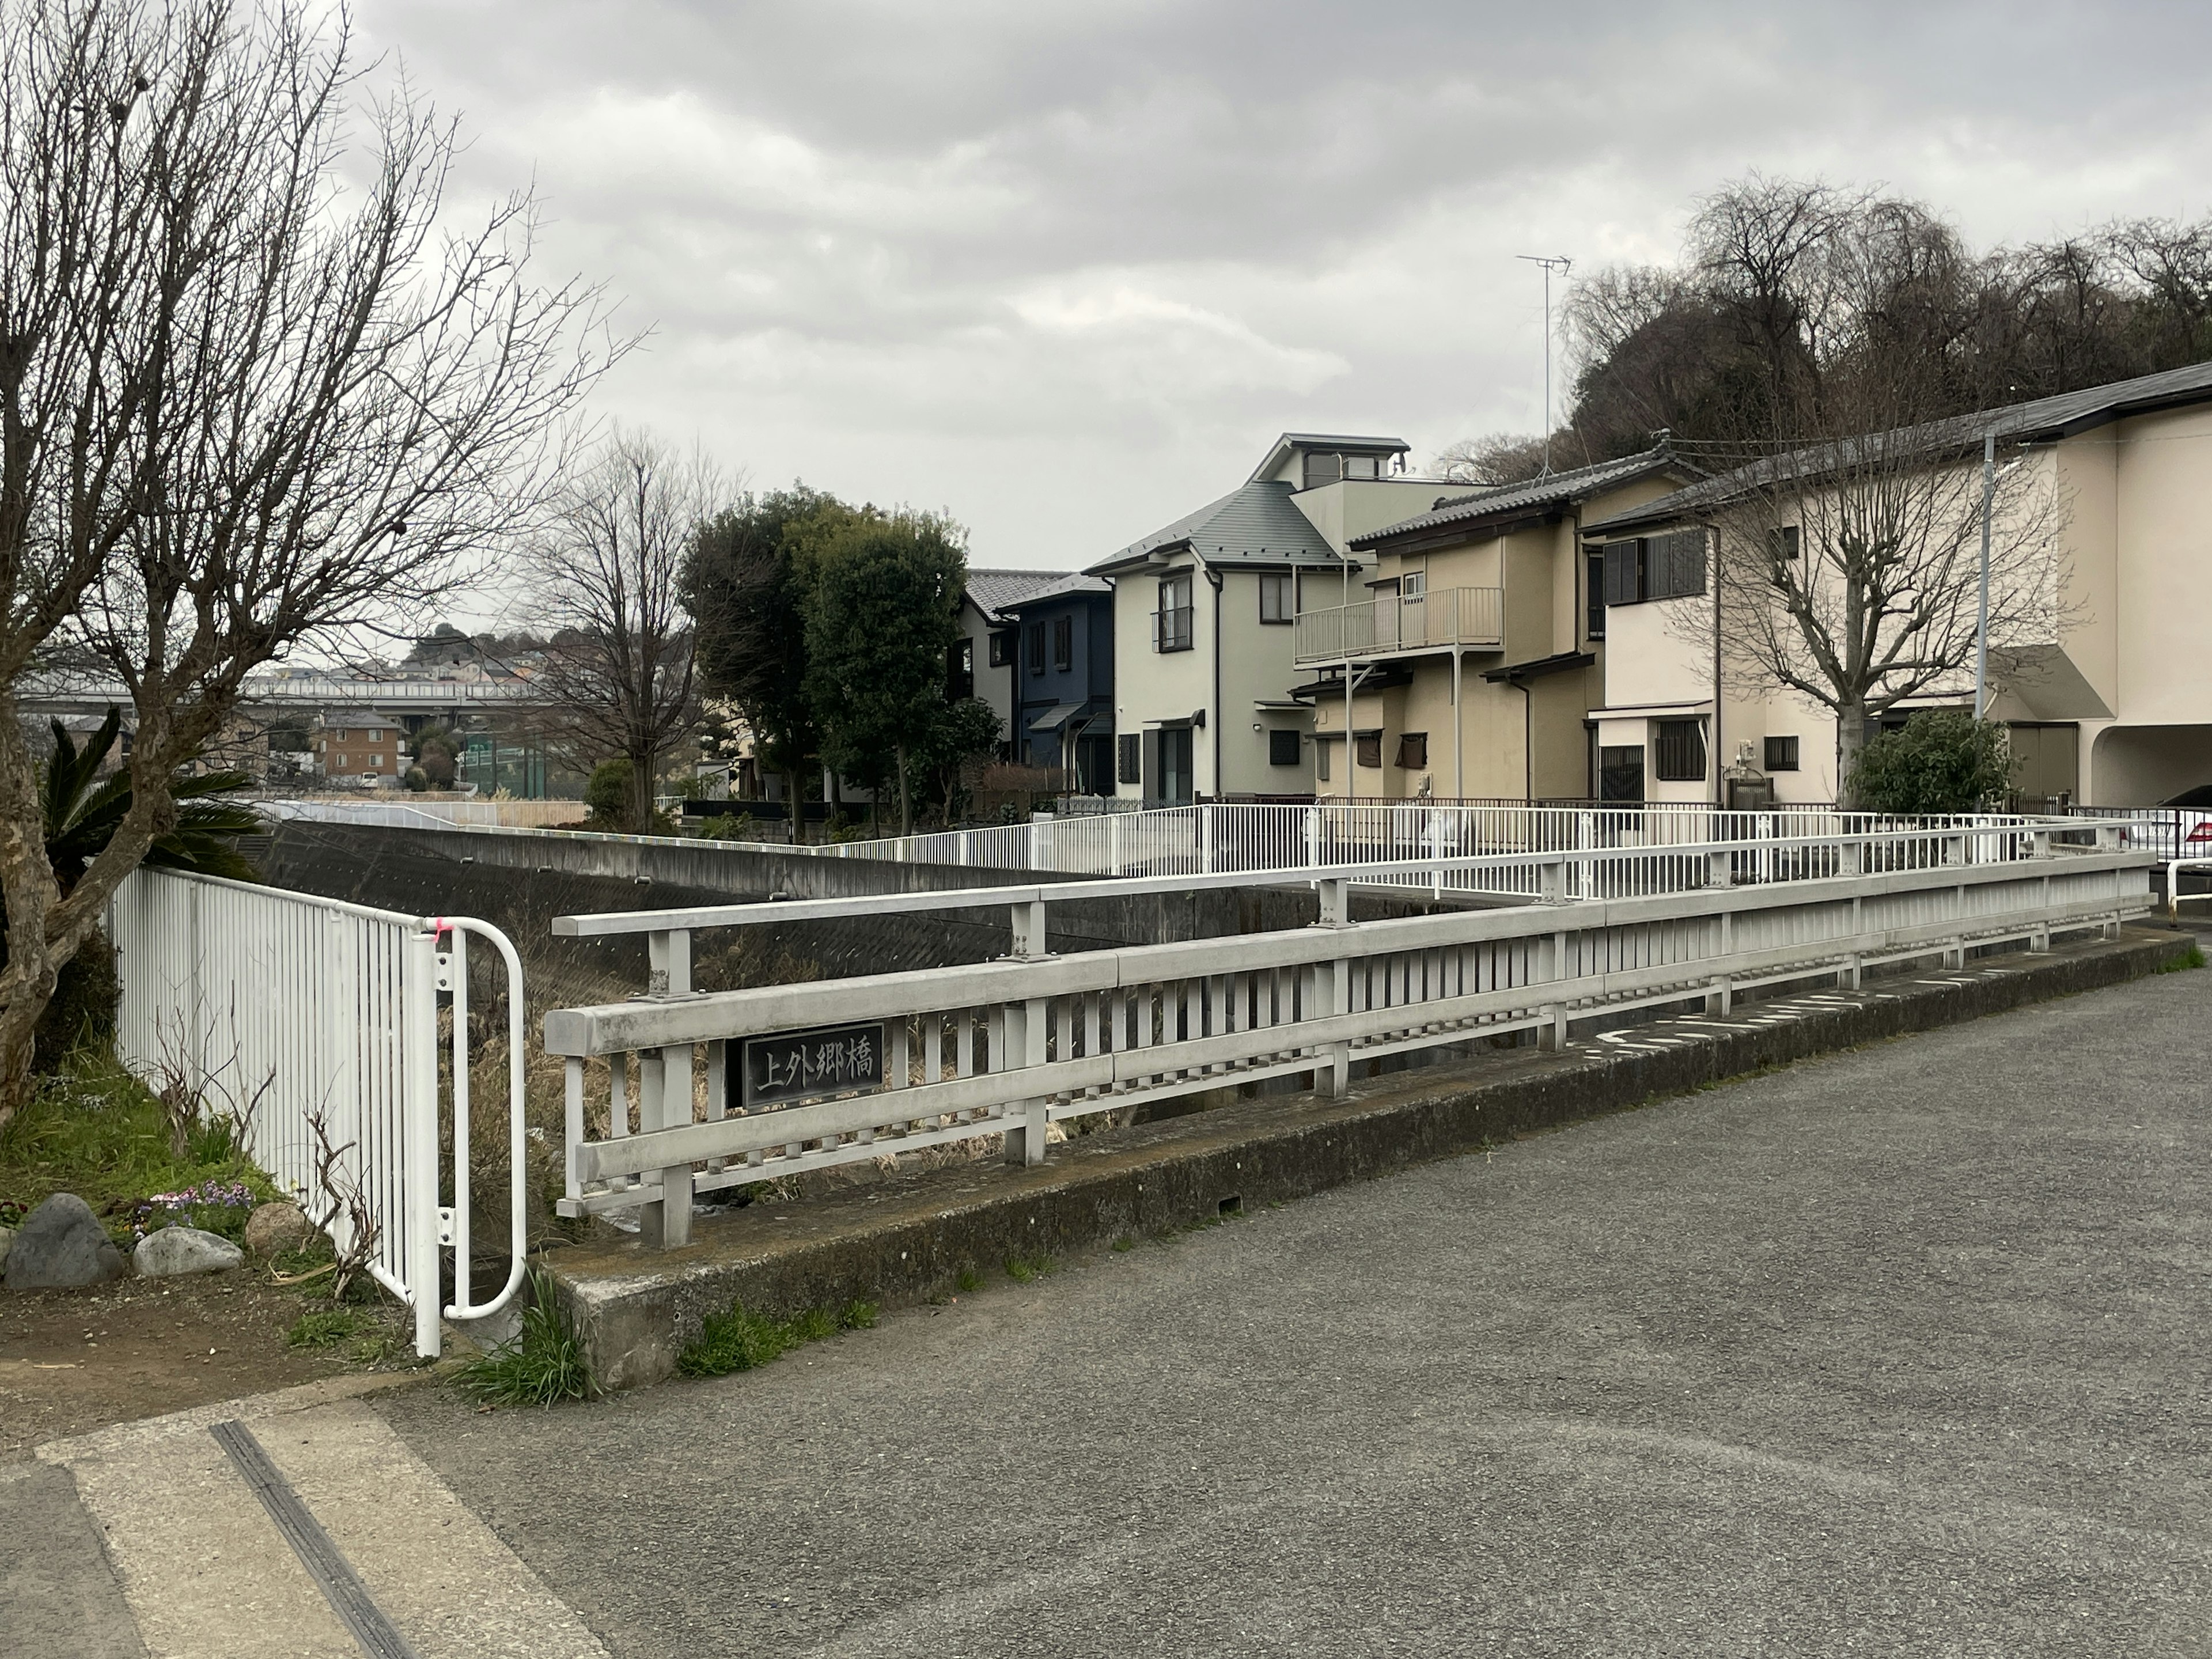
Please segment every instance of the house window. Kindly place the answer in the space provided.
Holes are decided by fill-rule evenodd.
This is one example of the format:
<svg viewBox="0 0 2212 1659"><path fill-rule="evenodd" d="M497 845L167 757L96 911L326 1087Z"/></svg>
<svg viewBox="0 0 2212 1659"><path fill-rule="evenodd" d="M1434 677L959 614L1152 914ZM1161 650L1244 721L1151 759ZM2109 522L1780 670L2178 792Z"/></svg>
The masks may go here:
<svg viewBox="0 0 2212 1659"><path fill-rule="evenodd" d="M379 728L371 728L367 734L368 740L372 743L382 743L384 735L382 730Z"/></svg>
<svg viewBox="0 0 2212 1659"><path fill-rule="evenodd" d="M1193 638L1190 575L1185 572L1161 580L1158 588L1158 607L1152 618L1154 650L1163 653L1191 649Z"/></svg>
<svg viewBox="0 0 2212 1659"><path fill-rule="evenodd" d="M365 769L372 772L381 769L382 757L380 754L372 753L365 757Z"/></svg>
<svg viewBox="0 0 2212 1659"><path fill-rule="evenodd" d="M1702 781L1705 776L1706 759L1702 720L1678 719L1655 721L1655 774L1660 781Z"/></svg>
<svg viewBox="0 0 2212 1659"><path fill-rule="evenodd" d="M335 763L337 770L343 771L348 765L348 757L345 752L341 751L337 754Z"/></svg>
<svg viewBox="0 0 2212 1659"><path fill-rule="evenodd" d="M1586 630L1589 640L1600 641L1605 639L1605 560L1601 552L1592 552L1586 559Z"/></svg>
<svg viewBox="0 0 2212 1659"><path fill-rule="evenodd" d="M1316 735L1314 744L1314 757L1316 778L1319 782L1330 781L1330 757L1334 742Z"/></svg>
<svg viewBox="0 0 2212 1659"><path fill-rule="evenodd" d="M1054 619L1052 625L1053 642L1053 663L1055 670L1065 672L1073 669L1073 618L1068 615Z"/></svg>
<svg viewBox="0 0 2212 1659"><path fill-rule="evenodd" d="M1259 577L1260 620L1264 624L1288 624L1293 620L1293 577L1288 574L1263 574Z"/></svg>
<svg viewBox="0 0 2212 1659"><path fill-rule="evenodd" d="M948 702L957 702L974 696L974 641L964 637L954 643L950 653L946 695Z"/></svg>
<svg viewBox="0 0 2212 1659"><path fill-rule="evenodd" d="M1300 763L1300 733L1293 728L1271 728L1268 733L1269 764L1274 767L1295 767Z"/></svg>
<svg viewBox="0 0 2212 1659"><path fill-rule="evenodd" d="M1425 591L1425 569L1413 569L1403 572L1399 580L1398 592L1401 600L1410 605L1422 603Z"/></svg>
<svg viewBox="0 0 2212 1659"><path fill-rule="evenodd" d="M1801 531L1797 526L1779 527L1770 532L1770 552L1771 558L1778 562L1793 561L1799 558L1801 552Z"/></svg>
<svg viewBox="0 0 2212 1659"><path fill-rule="evenodd" d="M1599 748L1601 799L1610 802L1639 802L1644 799L1644 750L1641 745L1605 746Z"/></svg>
<svg viewBox="0 0 2212 1659"><path fill-rule="evenodd" d="M1764 740L1764 756L1765 769L1770 772L1799 770L1799 737L1794 736L1768 736Z"/></svg>
<svg viewBox="0 0 2212 1659"><path fill-rule="evenodd" d="M1042 623L1030 625L1025 630L1028 665L1029 672L1033 675L1042 675L1045 669L1045 629Z"/></svg>
<svg viewBox="0 0 2212 1659"><path fill-rule="evenodd" d="M1397 748L1396 764L1401 769L1415 770L1425 769L1428 764L1426 736L1425 732L1401 733Z"/></svg>
<svg viewBox="0 0 2212 1659"><path fill-rule="evenodd" d="M1120 736L1118 739L1118 762L1117 778L1121 784L1141 785L1142 744L1140 734L1131 733Z"/></svg>
<svg viewBox="0 0 2212 1659"><path fill-rule="evenodd" d="M1309 489L1337 482L1343 477L1343 460L1339 455L1308 453L1303 459L1303 484Z"/></svg>
<svg viewBox="0 0 2212 1659"><path fill-rule="evenodd" d="M1007 666L1013 662L1015 653L1015 635L1010 631L994 631L989 636L988 665L994 667Z"/></svg>
<svg viewBox="0 0 2212 1659"><path fill-rule="evenodd" d="M1343 459L1343 476L1347 478L1374 479L1380 476L1380 458L1370 455L1362 456L1347 456Z"/></svg>
<svg viewBox="0 0 2212 1659"><path fill-rule="evenodd" d="M1616 605L1698 595L1705 592L1706 533L1700 529L1607 544L1602 550L1604 604Z"/></svg>
<svg viewBox="0 0 2212 1659"><path fill-rule="evenodd" d="M1378 731L1356 734L1356 764L1360 767L1378 770L1381 767L1382 733Z"/></svg>

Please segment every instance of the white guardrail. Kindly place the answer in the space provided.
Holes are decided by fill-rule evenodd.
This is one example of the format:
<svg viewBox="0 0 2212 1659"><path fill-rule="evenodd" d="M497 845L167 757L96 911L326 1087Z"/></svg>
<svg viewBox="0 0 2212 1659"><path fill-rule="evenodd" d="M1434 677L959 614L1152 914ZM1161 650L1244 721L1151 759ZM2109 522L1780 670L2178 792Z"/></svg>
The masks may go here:
<svg viewBox="0 0 2212 1659"><path fill-rule="evenodd" d="M440 1352L441 1250L453 1253L456 1295L445 1316L471 1320L498 1310L511 1297L524 1274L527 1198L523 1106L525 1000L521 968L511 943L495 927L468 918L419 918L244 883L142 867L118 887L107 912L122 988L117 1048L125 1065L155 1090L175 1082L241 1123L249 1153L343 1249L354 1242L353 1193L373 1238L366 1271L414 1309L417 1353ZM504 963L509 1017L510 1270L504 1290L485 1304L471 1299L467 939L483 939ZM319 1178L316 1116L335 1158L333 1181ZM452 1201L444 1200L441 1139L450 1130ZM441 994L451 996L451 1053L439 1032Z"/></svg>
<svg viewBox="0 0 2212 1659"><path fill-rule="evenodd" d="M567 1060L567 1192L560 1207L570 1215L642 1206L647 1240L684 1241L694 1193L975 1137L1003 1134L1011 1160L1041 1160L1048 1124L1135 1103L1296 1073L1342 1092L1360 1060L1534 1029L1555 1045L1578 1016L1698 998L1723 1013L1740 990L1821 975L1856 987L1866 966L1937 956L1959 965L1974 947L2017 944L2045 950L2056 932L2108 929L2149 908L2150 854L2119 848L2118 827L2077 820L1808 836L1760 847L1720 842L1667 848L1662 865L1647 848L1589 848L1339 867L1321 877L1322 923L1300 930L1052 956L1044 948L1050 902L1255 884L1253 874L1179 876L558 918L558 935L650 934L653 984L645 998L549 1013L544 1044ZM704 927L1011 905L1013 954L988 963L700 995L690 992L690 931ZM1443 883L1536 894L1538 902L1358 924L1346 920L1352 885L1421 886ZM693 1084L702 1047L706 1076L702 1118Z"/></svg>

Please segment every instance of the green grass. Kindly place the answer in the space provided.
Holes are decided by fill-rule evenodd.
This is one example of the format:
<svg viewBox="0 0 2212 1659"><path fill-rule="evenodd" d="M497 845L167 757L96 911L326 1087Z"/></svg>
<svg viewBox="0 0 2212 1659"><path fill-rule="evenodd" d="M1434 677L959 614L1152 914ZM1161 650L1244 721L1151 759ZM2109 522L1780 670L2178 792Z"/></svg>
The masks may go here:
<svg viewBox="0 0 2212 1659"><path fill-rule="evenodd" d="M1117 1253L1126 1253L1134 1249L1136 1242L1133 1236L1124 1235L1114 1239L1111 1247L1112 1250Z"/></svg>
<svg viewBox="0 0 2212 1659"><path fill-rule="evenodd" d="M364 1322L362 1316L347 1308L333 1308L306 1313L288 1329L286 1340L289 1346L317 1350L330 1350L360 1334Z"/></svg>
<svg viewBox="0 0 2212 1659"><path fill-rule="evenodd" d="M1008 1257L1004 1266L1008 1277L1018 1284L1027 1284L1055 1273L1059 1264L1051 1255L1040 1255L1030 1256L1018 1255Z"/></svg>
<svg viewBox="0 0 2212 1659"><path fill-rule="evenodd" d="M963 1267L957 1272L955 1279L956 1289L962 1293L972 1293L981 1289L981 1280L980 1274L971 1267Z"/></svg>
<svg viewBox="0 0 2212 1659"><path fill-rule="evenodd" d="M202 1124L189 1133L184 1157L174 1156L167 1122L159 1101L110 1056L86 1051L72 1056L60 1072L40 1079L34 1097L0 1133L0 1200L27 1211L55 1192L75 1192L114 1231L127 1237L133 1208L154 1194L216 1183L243 1183L257 1203L280 1196L266 1176L247 1159L227 1124ZM240 1233L250 1206L198 1207L190 1213L193 1223L235 1237Z"/></svg>
<svg viewBox="0 0 2212 1659"><path fill-rule="evenodd" d="M868 1329L876 1324L879 1310L876 1303L856 1299L841 1311L824 1307L812 1308L787 1321L775 1321L735 1305L723 1314L707 1316L700 1337L683 1351L677 1362L679 1373L694 1377L718 1376L769 1364L792 1349L832 1336L841 1330Z"/></svg>
<svg viewBox="0 0 2212 1659"><path fill-rule="evenodd" d="M467 1363L455 1376L462 1391L487 1405L550 1407L566 1399L595 1399L600 1391L586 1364L572 1327L558 1301L549 1273L533 1266L528 1275L532 1304L521 1316L521 1328L514 1341Z"/></svg>
<svg viewBox="0 0 2212 1659"><path fill-rule="evenodd" d="M2160 964L2155 971L2161 974L2203 969L2206 965L2206 958L2200 945L2193 941L2184 950Z"/></svg>

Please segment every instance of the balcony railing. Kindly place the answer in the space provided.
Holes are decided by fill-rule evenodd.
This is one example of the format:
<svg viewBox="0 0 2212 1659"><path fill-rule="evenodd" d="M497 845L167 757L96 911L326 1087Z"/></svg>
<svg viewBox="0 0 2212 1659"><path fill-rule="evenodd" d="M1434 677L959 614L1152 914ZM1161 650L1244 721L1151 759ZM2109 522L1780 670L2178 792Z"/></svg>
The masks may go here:
<svg viewBox="0 0 2212 1659"><path fill-rule="evenodd" d="M1463 587L1436 590L1415 598L1390 596L1363 603L1303 613L1295 618L1294 655L1297 662L1338 660L1446 646L1503 646L1501 587Z"/></svg>
<svg viewBox="0 0 2212 1659"><path fill-rule="evenodd" d="M1152 619L1152 644L1155 651L1162 653L1190 650L1193 644L1192 629L1193 609L1186 606L1155 611Z"/></svg>

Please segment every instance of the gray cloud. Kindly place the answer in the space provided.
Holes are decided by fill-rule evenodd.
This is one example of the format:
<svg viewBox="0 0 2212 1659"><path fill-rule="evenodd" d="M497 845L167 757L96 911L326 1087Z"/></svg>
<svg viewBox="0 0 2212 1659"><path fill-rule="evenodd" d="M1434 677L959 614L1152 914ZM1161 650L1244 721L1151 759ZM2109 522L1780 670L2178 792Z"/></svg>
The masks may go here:
<svg viewBox="0 0 2212 1659"><path fill-rule="evenodd" d="M1595 5L1121 3L591 3L582 0L364 0L362 29L475 136L459 185L485 193L534 177L548 206L547 269L603 276L655 338L603 389L606 411L706 444L762 483L795 477L856 495L946 507L973 527L980 562L1072 565L1099 556L1234 481L1278 429L1312 425L1400 432L1425 454L1462 434L1536 422L1542 347L1534 276L1513 254L1563 252L1586 264L1668 253L1691 197L1750 167L1885 182L1933 200L1978 240L2036 235L2115 214L2204 212L2212 143L2199 90L2211 21L2187 7Z"/></svg>

